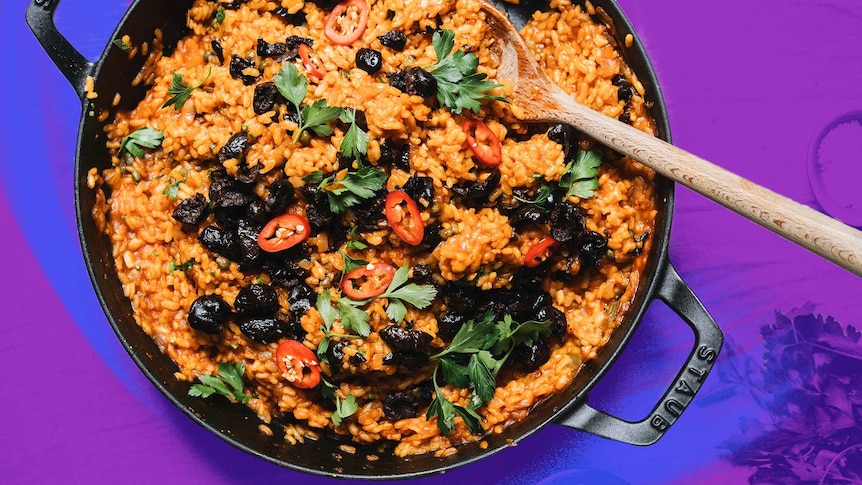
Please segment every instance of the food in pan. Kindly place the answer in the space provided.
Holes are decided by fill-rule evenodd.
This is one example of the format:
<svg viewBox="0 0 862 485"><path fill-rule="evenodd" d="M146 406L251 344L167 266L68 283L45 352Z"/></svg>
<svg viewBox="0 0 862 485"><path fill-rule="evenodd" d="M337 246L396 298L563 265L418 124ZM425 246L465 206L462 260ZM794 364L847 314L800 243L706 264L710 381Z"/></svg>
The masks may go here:
<svg viewBox="0 0 862 485"><path fill-rule="evenodd" d="M112 242L118 275L140 326L177 365L176 378L189 382L191 395L246 404L260 417L262 430L287 421L300 431L292 436L315 438L327 429L355 443L395 442L395 454L455 453L459 444L482 439L527 415L537 403L570 385L584 362L594 357L623 317L638 287L656 214L652 172L580 136L572 127L520 123L510 114L507 79L496 79L492 45L475 0L298 1L197 1L188 12L189 35L168 53L157 39L143 50L120 38L115 46L149 58L138 80L152 85L134 110L119 113L105 128L114 166L90 177L100 196L94 215ZM535 14L522 33L553 80L584 104L649 132L653 130L638 83L605 28L590 19L591 8L554 0L549 12Z"/></svg>

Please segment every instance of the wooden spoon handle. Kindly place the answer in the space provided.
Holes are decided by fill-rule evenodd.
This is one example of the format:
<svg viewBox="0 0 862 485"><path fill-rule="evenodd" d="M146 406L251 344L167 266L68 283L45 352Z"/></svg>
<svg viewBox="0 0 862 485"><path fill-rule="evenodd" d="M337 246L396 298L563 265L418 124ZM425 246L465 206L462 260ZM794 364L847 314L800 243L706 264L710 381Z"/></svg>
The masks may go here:
<svg viewBox="0 0 862 485"><path fill-rule="evenodd" d="M561 90L556 90L554 97L560 108L555 117L574 126L600 142L647 165L662 175L695 191L848 270L862 277L862 232L790 199L780 195L683 150L577 103Z"/></svg>

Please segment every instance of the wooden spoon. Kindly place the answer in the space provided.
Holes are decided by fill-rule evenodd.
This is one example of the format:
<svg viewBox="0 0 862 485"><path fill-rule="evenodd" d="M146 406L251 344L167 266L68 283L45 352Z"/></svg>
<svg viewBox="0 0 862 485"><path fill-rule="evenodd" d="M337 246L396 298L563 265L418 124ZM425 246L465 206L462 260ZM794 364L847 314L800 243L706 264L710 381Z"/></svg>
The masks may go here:
<svg viewBox="0 0 862 485"><path fill-rule="evenodd" d="M862 232L794 201L771 191L709 162L617 120L611 118L578 103L549 79L537 62L517 30L505 14L484 0L480 0L491 34L495 39L492 48L501 61L495 78L514 82L514 92L510 99L515 116L525 121L548 122L563 122L571 125L603 144L648 166L660 174L697 192L862 277Z"/></svg>

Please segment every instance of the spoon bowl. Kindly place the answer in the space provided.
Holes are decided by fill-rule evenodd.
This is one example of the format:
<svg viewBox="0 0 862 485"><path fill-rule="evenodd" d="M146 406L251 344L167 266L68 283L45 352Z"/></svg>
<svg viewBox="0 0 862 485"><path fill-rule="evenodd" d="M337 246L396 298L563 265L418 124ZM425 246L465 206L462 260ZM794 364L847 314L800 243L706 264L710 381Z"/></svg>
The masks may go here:
<svg viewBox="0 0 862 485"><path fill-rule="evenodd" d="M661 175L689 188L862 277L862 232L739 176L692 154L626 124L579 104L547 76L506 14L485 0L480 0L493 41L492 48L500 63L496 75L497 79L511 82L514 88L510 99L513 115L525 122L567 123L599 142L651 168Z"/></svg>

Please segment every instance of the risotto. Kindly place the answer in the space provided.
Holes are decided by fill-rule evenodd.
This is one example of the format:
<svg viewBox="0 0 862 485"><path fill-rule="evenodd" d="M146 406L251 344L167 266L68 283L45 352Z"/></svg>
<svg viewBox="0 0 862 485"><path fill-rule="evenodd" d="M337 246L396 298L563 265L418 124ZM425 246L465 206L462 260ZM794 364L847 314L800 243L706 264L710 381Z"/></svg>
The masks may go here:
<svg viewBox="0 0 862 485"><path fill-rule="evenodd" d="M196 1L188 12L189 35L166 53L158 31L152 44L137 47L120 38L114 45L148 60L137 81L152 86L131 112L121 112L105 126L113 167L90 176L100 201L93 215L111 240L118 275L140 326L177 365L176 379L188 381L191 395L249 406L260 418L261 431L270 434L270 425L291 422L290 442L329 431L357 444L394 441L396 455L457 453L457 446L497 432L527 415L536 404L570 385L584 362L594 358L625 313L638 286L656 213L651 171L596 144L566 125L523 124L513 117L506 97L512 86L495 77L496 62L476 0L347 0L341 3L249 0ZM581 103L651 133L654 125L645 112L642 87L625 64L605 27L591 20L592 6L553 0L548 12L537 12L521 33L551 78Z"/></svg>

